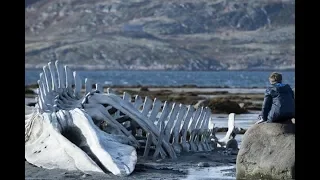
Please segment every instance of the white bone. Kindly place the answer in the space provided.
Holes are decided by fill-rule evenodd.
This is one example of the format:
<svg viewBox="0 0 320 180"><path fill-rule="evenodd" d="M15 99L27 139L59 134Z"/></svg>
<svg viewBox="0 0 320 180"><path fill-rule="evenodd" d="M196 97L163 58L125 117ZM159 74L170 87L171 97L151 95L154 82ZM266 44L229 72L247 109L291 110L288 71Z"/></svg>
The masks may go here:
<svg viewBox="0 0 320 180"><path fill-rule="evenodd" d="M39 99L38 103L40 107L40 109L44 110L48 108L47 107L45 104L44 97L45 96L43 90L42 85L39 79L37 82L37 83L39 87L38 89Z"/></svg>
<svg viewBox="0 0 320 180"><path fill-rule="evenodd" d="M139 144L136 139L132 136L130 132L129 132L117 121L106 111L105 110L103 106L98 104L84 104L84 108L88 114L89 114L93 117L98 117L97 119L101 118L102 119L105 121L109 122L109 123L114 125L114 127L117 127L124 135L128 136L128 137L135 145L135 146L139 147Z"/></svg>
<svg viewBox="0 0 320 180"><path fill-rule="evenodd" d="M191 144L191 148L194 152L201 151L203 150L201 149L197 149L199 148L198 145L196 138L199 130L200 130L200 128L206 114L206 112L205 108L201 107L201 112L194 129L191 132L190 142Z"/></svg>
<svg viewBox="0 0 320 180"><path fill-rule="evenodd" d="M199 132L199 136L201 136L200 144L203 148L205 151L209 151L213 150L208 143L208 139L206 138L208 138L209 126L208 128L211 112L210 114L210 110L207 106L206 109L207 113L203 123L203 125L200 130Z"/></svg>
<svg viewBox="0 0 320 180"><path fill-rule="evenodd" d="M191 104L187 107L181 104L164 102L161 110L162 102L157 99L152 100L146 96L143 102L140 96L136 95L134 101L129 93L124 92L122 98L109 88L105 94L101 84L96 84L96 91L92 91L92 82L85 78L85 94L82 96L82 81L77 72L73 72L66 66L62 67L57 60L54 66L51 62L44 66L38 82L39 87L37 91L36 104L35 108L26 107L25 124L26 159L33 164L47 168L58 168L74 170L78 169L84 171L96 171L100 172L108 170L117 175L129 175L133 170L137 160L135 148L144 148L144 157L148 156L151 147L155 146L154 159L160 154L161 158L168 156L173 159L177 158L176 153L183 151L209 151L214 149L217 143L224 147L234 131L234 113L229 114L228 131L225 137L219 140L215 135L216 128L209 129L211 111L206 107L202 107L195 110ZM47 144L51 143L58 148L57 152L52 153L55 160L50 162L51 152L55 150L51 147L42 153L30 153L35 149L42 147L40 140ZM63 137L62 134L76 129L80 132L76 136L78 143L74 142L73 138L69 136ZM49 134L55 134L50 138L41 137ZM145 146L140 146L139 141L144 142ZM125 127L131 128L132 132L128 131ZM146 137L142 137L143 131L146 133ZM80 159L74 160L76 155ZM75 154L69 154L72 150ZM97 157L101 162L96 161Z"/></svg>
<svg viewBox="0 0 320 180"><path fill-rule="evenodd" d="M164 104L163 109L160 116L158 121L155 123L157 128L158 128L160 133L164 130L165 126L165 120L168 116L172 107L172 103L165 101ZM164 158L165 157L161 150L162 144L162 143L159 139L163 139L163 132L161 136L160 135L158 136L158 142L153 144L157 145L156 146L156 149L154 154L153 157L154 158L156 158L159 153L159 151L162 158Z"/></svg>
<svg viewBox="0 0 320 180"><path fill-rule="evenodd" d="M168 118L167 124L165 124L165 121L162 121L161 124L162 127L161 128L160 137L159 135L158 143L156 147L156 152L155 150L154 158L156 157L159 152L159 150L161 146L161 142L169 142L170 137L172 128L172 126L176 118L177 114L179 110L178 104L177 106L176 103L174 103L171 110L169 115ZM176 156L175 153L174 155ZM176 158L175 156L174 158Z"/></svg>
<svg viewBox="0 0 320 180"><path fill-rule="evenodd" d="M52 90L57 91L58 87L56 74L55 67L53 63L49 62L48 65L49 70L50 72L52 83Z"/></svg>
<svg viewBox="0 0 320 180"><path fill-rule="evenodd" d="M146 96L145 99L143 106L142 113L141 111L142 115L147 116L148 112L149 112L152 105L152 101L153 102L150 98Z"/></svg>
<svg viewBox="0 0 320 180"><path fill-rule="evenodd" d="M29 137L25 144L25 157L28 162L41 167L49 169L62 168L68 170L80 170L84 172L89 172L93 171L98 172L103 172L95 162L85 153L62 135L59 131L55 130L50 122L50 119L45 119L42 115L37 113L32 113L33 117L25 121L32 125L29 131L25 131L27 132ZM67 162L73 162L71 163L65 163ZM28 130L28 128L25 129Z"/></svg>
<svg viewBox="0 0 320 180"><path fill-rule="evenodd" d="M117 93L110 88L107 88L107 93L110 94L115 94Z"/></svg>
<svg viewBox="0 0 320 180"><path fill-rule="evenodd" d="M188 128L192 118L193 113L194 115L195 109L193 106L189 105L188 108L186 116L181 129L181 133L179 134L182 134L181 140L181 144L184 151L189 152L190 148L189 142L188 144L187 141L187 136Z"/></svg>
<svg viewBox="0 0 320 180"><path fill-rule="evenodd" d="M134 148L120 143L108 140L109 141L104 140L106 134L97 128L90 119L90 117L84 113L79 109L75 109L70 111L73 121L74 125L81 129L85 129L86 128L91 127L92 129L88 131L82 131L83 135L86 139L88 145L92 151L102 164L111 172L116 175L126 175L131 173L134 169L137 159L136 152ZM107 148L110 151L106 151Z"/></svg>
<svg viewBox="0 0 320 180"><path fill-rule="evenodd" d="M161 101L155 98L153 103L153 107L151 112L149 118L150 121L155 122L156 120L157 115L158 115L162 105Z"/></svg>
<svg viewBox="0 0 320 180"><path fill-rule="evenodd" d="M164 123L165 119L166 118L167 118L169 114L171 109L172 109L172 103L165 101L163 107L163 109L159 118L157 122L156 123L156 124L158 128L160 127L162 122Z"/></svg>
<svg viewBox="0 0 320 180"><path fill-rule="evenodd" d="M164 135L164 133L161 133L164 131L165 127L165 123L166 122L162 121L160 122L159 123L159 127L160 135L159 135L157 143L155 143L156 147L155 151L153 155L153 157L154 161L157 157L160 152L160 154L161 158L165 158L164 154L161 153L162 144Z"/></svg>
<svg viewBox="0 0 320 180"><path fill-rule="evenodd" d="M86 78L85 79L85 94L87 94L91 92L92 90L92 83L90 79Z"/></svg>
<svg viewBox="0 0 320 180"><path fill-rule="evenodd" d="M141 107L143 103L142 98L138 95L136 95L135 98L134 103L134 107L138 109L139 110L140 110L140 106Z"/></svg>
<svg viewBox="0 0 320 180"><path fill-rule="evenodd" d="M224 145L228 144L227 143L230 139L231 135L235 128L235 113L230 113L228 116L228 130L226 134L223 138L218 141L220 143Z"/></svg>
<svg viewBox="0 0 320 180"><path fill-rule="evenodd" d="M152 122L146 121L144 120L144 116L141 115L141 112L134 108L133 104L123 101L123 99L118 96L114 94L107 94L109 95L103 94L99 94L95 93L89 100L89 103L92 103L109 104L122 112L127 115L132 119L139 124L139 126L143 128L143 129L151 134L155 137L159 137L160 133L156 127ZM175 152L168 142L164 141L161 142L171 158L176 158Z"/></svg>
<svg viewBox="0 0 320 180"><path fill-rule="evenodd" d="M152 109L150 115L148 119L149 121L154 122L156 121L156 117L158 114L161 108L161 101L160 101L156 99L154 99ZM147 157L149 153L150 147L151 146L153 141L154 141L156 140L152 140L152 137L150 133L147 133L147 139L144 152L143 157Z"/></svg>
<svg viewBox="0 0 320 180"><path fill-rule="evenodd" d="M137 158L134 147L126 145L131 142L127 139L131 137L109 135L107 134L94 125L92 119L86 112L86 108L82 110L78 109L81 105L83 98L78 99L73 96L74 92L80 92L81 87L77 81L81 79L75 76L75 89L72 88L73 84L71 71L65 66L65 81L60 73L58 64L55 68L50 62L49 67L45 66L38 82L39 85L38 104L35 109L40 108L39 111L30 110L30 108L26 108L26 118L25 122L26 158L32 164L46 168L60 168L70 170L80 170L86 172L95 171L102 172L106 169L116 175L129 175L133 170L135 166ZM70 127L73 130L76 125L78 132L77 137L81 144L73 144L71 139L65 138L62 134L69 131ZM95 159L89 157L90 152L79 149L85 146L90 147L91 151L100 161L100 165L94 162ZM106 114L105 108L100 104L101 108L96 108L99 106L92 104L95 108ZM66 82L66 86L61 88L62 82ZM55 79L55 73L58 73L58 79ZM86 138L81 140L81 133ZM43 109L46 105L49 109Z"/></svg>
<svg viewBox="0 0 320 180"><path fill-rule="evenodd" d="M195 128L201 114L203 110L203 107L199 108L195 111L195 112L192 118L192 121L188 129L188 131L190 135L188 142L189 142L191 150L192 151L194 152L197 151L197 148L194 142L193 141L193 133L195 132L193 132Z"/></svg>
<svg viewBox="0 0 320 180"><path fill-rule="evenodd" d="M125 92L123 94L123 99L128 102L131 102L131 95L129 93Z"/></svg>
<svg viewBox="0 0 320 180"><path fill-rule="evenodd" d="M68 66L64 66L65 71L66 83L66 88L67 92L71 93L69 92L73 91L73 88L72 87L74 83L73 84L74 79L71 71L69 67ZM72 97L72 94L68 94L68 95Z"/></svg>
<svg viewBox="0 0 320 180"><path fill-rule="evenodd" d="M149 155L150 147L151 146L153 141L156 141L152 139L152 135L149 133L147 133L147 138L145 147L143 157L147 157Z"/></svg>
<svg viewBox="0 0 320 180"><path fill-rule="evenodd" d="M198 151L208 151L208 149L206 145L204 144L202 138L204 137L202 137L205 131L205 127L207 119L210 117L210 112L208 107L207 106L204 110L205 112L203 118L201 119L201 123L198 127L196 132L194 141L198 148ZM202 141L200 141L200 137L201 139Z"/></svg>
<svg viewBox="0 0 320 180"><path fill-rule="evenodd" d="M63 66L58 62L60 61L56 61L55 64L55 65L57 69L58 80L59 84L59 88L64 88L66 87L66 83L65 78L66 80L65 73L63 71Z"/></svg>
<svg viewBox="0 0 320 180"><path fill-rule="evenodd" d="M74 92L74 96L78 99L82 98L81 97L81 93L80 95L82 87L82 83L80 78L77 72L75 70L73 73L75 85Z"/></svg>
<svg viewBox="0 0 320 180"><path fill-rule="evenodd" d="M46 83L45 83L47 86L47 92L51 92L52 90L52 83L49 71L48 66L44 66L43 68L44 76Z"/></svg>
<svg viewBox="0 0 320 180"><path fill-rule="evenodd" d="M42 99L43 99L43 107L42 111L52 111L54 110L53 106L53 102L50 102L51 98L52 100L52 95L48 92L48 88L47 81L45 78L45 75L42 73L40 73L40 80L39 84L40 84L42 85L39 85L40 91L41 92L40 96L43 95L43 96L39 98Z"/></svg>
<svg viewBox="0 0 320 180"><path fill-rule="evenodd" d="M103 87L100 83L96 83L95 86L96 84L96 90L100 92L101 93L103 93L104 92Z"/></svg>
<svg viewBox="0 0 320 180"><path fill-rule="evenodd" d="M180 144L180 130L182 122L186 116L187 107L184 105L180 104L180 110L179 110L177 119L174 127L173 128L173 147L176 152L176 153L180 153L182 149L181 145Z"/></svg>

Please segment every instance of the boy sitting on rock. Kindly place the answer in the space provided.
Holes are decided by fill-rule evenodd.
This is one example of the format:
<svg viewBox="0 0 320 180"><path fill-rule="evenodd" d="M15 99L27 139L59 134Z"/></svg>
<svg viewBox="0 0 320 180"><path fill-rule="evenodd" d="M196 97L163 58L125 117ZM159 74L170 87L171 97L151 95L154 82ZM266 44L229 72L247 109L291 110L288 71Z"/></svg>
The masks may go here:
<svg viewBox="0 0 320 180"><path fill-rule="evenodd" d="M258 118L260 120L255 123L258 124L264 122L271 123L275 122L279 123L283 123L295 117L295 103L293 90L291 88L288 84L282 84L282 76L280 73L274 72L269 76L269 81L272 87L268 87L265 92L264 101L262 106L262 110Z"/></svg>

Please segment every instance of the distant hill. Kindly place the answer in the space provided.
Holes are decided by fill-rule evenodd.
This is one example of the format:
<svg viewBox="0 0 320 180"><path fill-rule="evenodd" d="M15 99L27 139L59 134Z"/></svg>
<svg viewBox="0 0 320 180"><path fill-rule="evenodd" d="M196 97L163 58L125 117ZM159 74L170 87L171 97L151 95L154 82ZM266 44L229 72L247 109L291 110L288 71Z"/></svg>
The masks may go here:
<svg viewBox="0 0 320 180"><path fill-rule="evenodd" d="M75 68L96 69L143 69L150 70L154 69L173 70L242 70L275 69L295 69L295 1L291 0L174 0L63 0L56 1L51 0L25 1L26 5L25 12L25 56L26 68L39 68L48 62L56 59Z"/></svg>

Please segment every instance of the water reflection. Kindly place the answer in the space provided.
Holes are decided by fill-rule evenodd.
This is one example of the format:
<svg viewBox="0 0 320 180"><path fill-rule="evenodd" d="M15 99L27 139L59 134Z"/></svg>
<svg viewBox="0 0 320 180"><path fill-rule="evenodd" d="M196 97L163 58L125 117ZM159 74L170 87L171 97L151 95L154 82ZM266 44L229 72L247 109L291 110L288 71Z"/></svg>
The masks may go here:
<svg viewBox="0 0 320 180"><path fill-rule="evenodd" d="M222 166L210 167L202 168L204 167L194 168L189 168L187 177L182 180L229 180L233 179L232 180L236 179L235 176L235 165L230 165L228 166Z"/></svg>

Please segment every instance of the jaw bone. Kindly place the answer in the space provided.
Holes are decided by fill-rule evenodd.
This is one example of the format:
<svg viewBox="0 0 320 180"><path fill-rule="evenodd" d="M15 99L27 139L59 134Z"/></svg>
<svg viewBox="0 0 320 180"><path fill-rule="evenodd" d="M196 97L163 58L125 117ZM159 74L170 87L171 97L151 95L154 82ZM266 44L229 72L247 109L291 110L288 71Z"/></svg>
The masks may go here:
<svg viewBox="0 0 320 180"><path fill-rule="evenodd" d="M123 132L117 135L112 133L112 135L100 130L93 120L80 105L83 100L80 95L81 85L81 81L75 72L73 78L70 71L66 66L64 71L57 61L55 66L49 62L49 67L45 66L38 82L39 88L39 93L38 102L35 108L26 107L25 132L26 136L25 143L25 158L29 163L49 169L56 168L71 170L78 170L86 172L94 171L99 172L105 172L109 171L116 175L124 176L131 174L134 169L137 160L137 156L135 148L131 146L133 141ZM117 128L117 123L112 125ZM56 72L58 75L58 80L56 77ZM103 116L102 119L108 119Z"/></svg>
<svg viewBox="0 0 320 180"><path fill-rule="evenodd" d="M215 128L210 129L211 114L209 108L203 107L196 109L192 106L168 102L163 103L157 99L152 100L148 97L142 98L137 95L133 98L130 94L124 92L122 98L110 89L107 89L107 93L103 93L103 87L99 84L95 84L96 89L92 91L92 83L89 79L85 79L85 96L81 96L82 82L77 73L70 70L66 65L64 70L57 60L55 66L51 63L44 67L40 77L36 108L26 107L26 144L26 157L27 161L37 166L41 166L45 168L56 168L72 170L79 170L87 172L94 171L103 172L110 171L116 175L128 175L132 173L137 160L137 154L135 148L144 150L143 157L148 157L150 149L154 150L153 156L154 160L159 155L163 158L168 156L174 160L182 151L187 152L210 151L217 147L217 143L224 147L234 130L234 113L229 114L228 129L226 137L220 140L215 137Z"/></svg>

